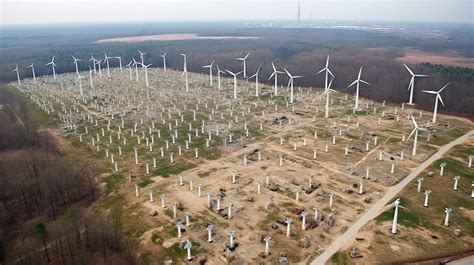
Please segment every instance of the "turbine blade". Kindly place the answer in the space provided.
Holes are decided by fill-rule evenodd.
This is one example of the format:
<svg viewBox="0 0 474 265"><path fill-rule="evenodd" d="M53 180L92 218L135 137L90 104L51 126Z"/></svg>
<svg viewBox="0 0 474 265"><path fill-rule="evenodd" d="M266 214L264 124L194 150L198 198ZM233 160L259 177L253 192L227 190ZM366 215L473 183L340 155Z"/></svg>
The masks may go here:
<svg viewBox="0 0 474 265"><path fill-rule="evenodd" d="M437 97L443 106L444 106L444 103L439 93L438 92Z"/></svg>
<svg viewBox="0 0 474 265"><path fill-rule="evenodd" d="M434 94L438 94L438 92L434 91L430 91L422 90L421 92L425 93Z"/></svg>
<svg viewBox="0 0 474 265"><path fill-rule="evenodd" d="M347 88L351 87L352 86L358 82L360 80L356 80L352 82Z"/></svg>
<svg viewBox="0 0 474 265"><path fill-rule="evenodd" d="M406 64L403 64L405 67L409 72L413 77L415 75L411 70Z"/></svg>
<svg viewBox="0 0 474 265"><path fill-rule="evenodd" d="M446 85L441 88L438 92L439 93L441 93L446 87L450 85L450 83L447 83Z"/></svg>

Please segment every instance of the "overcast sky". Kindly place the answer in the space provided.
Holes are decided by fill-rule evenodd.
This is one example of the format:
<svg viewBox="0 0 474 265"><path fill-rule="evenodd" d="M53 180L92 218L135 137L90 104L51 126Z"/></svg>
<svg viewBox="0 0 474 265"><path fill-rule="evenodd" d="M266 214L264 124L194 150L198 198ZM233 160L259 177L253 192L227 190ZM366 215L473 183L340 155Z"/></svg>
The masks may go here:
<svg viewBox="0 0 474 265"><path fill-rule="evenodd" d="M206 21L264 19L296 19L297 0L173 0L70 0L0 0L0 19L1 25L46 23L115 22L150 21ZM368 20L401 21L473 22L474 0L315 0L301 0L301 12L303 20L309 18L311 13L313 19L334 20Z"/></svg>

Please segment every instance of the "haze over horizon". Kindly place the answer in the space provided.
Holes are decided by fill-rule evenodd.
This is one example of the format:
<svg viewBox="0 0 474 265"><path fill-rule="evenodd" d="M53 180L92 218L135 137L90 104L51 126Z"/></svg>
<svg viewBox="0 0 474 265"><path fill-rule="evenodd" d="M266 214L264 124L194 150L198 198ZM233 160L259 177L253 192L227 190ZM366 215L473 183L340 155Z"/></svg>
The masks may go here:
<svg viewBox="0 0 474 265"><path fill-rule="evenodd" d="M137 2L130 0L103 0L99 1L87 0L64 1L54 0L0 0L1 12L0 26L11 25L57 23L97 23L120 22L141 22L166 21L170 22L189 21L217 21L240 20L287 20L296 19L297 7L298 0L281 0L277 1L261 0L254 1L214 0L178 0L174 1L164 0L141 0ZM379 1L375 0L323 0L319 1L301 0L301 16L302 20L311 18L317 20L391 21L473 23L473 3L469 0L438 0L434 1L422 0Z"/></svg>

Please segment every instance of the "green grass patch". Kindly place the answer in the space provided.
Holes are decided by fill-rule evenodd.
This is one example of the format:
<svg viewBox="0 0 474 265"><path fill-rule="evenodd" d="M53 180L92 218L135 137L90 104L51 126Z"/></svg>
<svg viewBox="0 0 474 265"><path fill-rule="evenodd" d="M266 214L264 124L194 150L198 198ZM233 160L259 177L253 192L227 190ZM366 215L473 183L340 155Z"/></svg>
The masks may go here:
<svg viewBox="0 0 474 265"><path fill-rule="evenodd" d="M137 185L141 188L143 188L149 185L150 184L154 182L149 178L147 177L143 177L145 178L141 178L137 183Z"/></svg>
<svg viewBox="0 0 474 265"><path fill-rule="evenodd" d="M348 255L344 253L339 251L340 252L336 252L330 259L330 261L332 264L343 265L348 265L349 263L349 259Z"/></svg>
<svg viewBox="0 0 474 265"><path fill-rule="evenodd" d="M415 228L415 227L419 226L428 227L428 221L424 220L417 215L414 211L410 210L409 205L409 200L404 197L400 197L401 205L409 209L399 209L398 216L398 224L403 225L407 227L411 227ZM393 208L386 211L379 215L375 220L377 221L375 222L393 221L394 210Z"/></svg>
<svg viewBox="0 0 474 265"><path fill-rule="evenodd" d="M158 175L163 177L166 178L170 177L172 175L176 175L182 172L190 169L196 167L196 165L195 164L187 163L179 162L181 163L176 163L172 165L159 166L153 173L154 175Z"/></svg>
<svg viewBox="0 0 474 265"><path fill-rule="evenodd" d="M105 183L105 189L107 194L116 191L116 190L121 182L123 182L124 178L122 175L118 174L113 174L103 178L103 182Z"/></svg>

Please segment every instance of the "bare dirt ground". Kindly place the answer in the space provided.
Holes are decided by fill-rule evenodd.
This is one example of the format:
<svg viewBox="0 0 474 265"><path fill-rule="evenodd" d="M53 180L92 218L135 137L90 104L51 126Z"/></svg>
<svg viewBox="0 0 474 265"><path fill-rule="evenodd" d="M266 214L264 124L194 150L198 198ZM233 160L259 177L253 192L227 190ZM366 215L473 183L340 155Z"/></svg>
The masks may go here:
<svg viewBox="0 0 474 265"><path fill-rule="evenodd" d="M209 86L207 75L189 74L190 85L188 93L184 89L184 79L179 72L171 70L149 69L150 88L144 87L144 69L138 69L139 81L130 80L128 70L112 69L110 77L93 76L95 88L83 81L84 96L80 97L78 83L75 74L60 75L56 81L49 77L41 77L38 81L24 80L24 92L44 110L60 117L61 127L68 140L87 151L91 156L110 162L112 153L117 164L117 172L111 162L109 171L102 179L106 193L94 210L107 215L111 208L122 208L125 236L140 240L140 253L144 259L151 253L156 253L179 264L185 262L186 252L178 246L180 241L187 239L192 240L194 261L205 256L209 264L229 263L242 264L244 259L253 264L264 262L275 263L284 255L293 263L307 263L312 260L353 224L355 220L381 198L383 194L439 148L472 128L472 123L440 114L438 124L429 124L431 113L421 113L411 107L378 103L361 98L359 111L352 113L354 99L339 93L331 94L329 118L324 118L325 97L320 95L322 90L295 86L295 103L289 103L287 87L279 87L279 96L272 96L271 87L261 85L261 94L256 98L254 83L238 80L238 99L233 99L233 84L231 79L222 79L222 90ZM417 157L411 156L412 140L402 141L402 135L408 136L412 128L410 114L414 115L418 123L429 131L420 133ZM224 251L231 231L235 231L237 247L231 251ZM270 255L264 256L262 236L271 236ZM286 237L286 225L282 222L288 217L293 220L290 237ZM207 242L207 224L213 224L213 243ZM177 237L177 220L183 221L182 238ZM184 225L186 209L190 214L192 223L188 226ZM227 205L233 203L232 218L227 219ZM177 218L173 218L172 203L178 203ZM301 212L307 213L306 228L302 227ZM329 207L329 193L334 193L333 207ZM357 194L361 180L364 184L363 194ZM159 214L154 217L147 216L150 210L156 210ZM165 208L161 206L160 197L166 195ZM319 208L318 219L314 218L314 206ZM138 164L134 158L134 148L138 149ZM236 175L236 183L231 182L232 170ZM211 197L211 206L207 205L207 192ZM135 194L135 184L139 187L138 198ZM261 192L257 193L257 183L261 184ZM368 167L370 171L369 177L364 179ZM184 145L190 138L189 150ZM217 210L218 194L221 209ZM209 147L204 146L207 138L210 143ZM200 158L194 158L196 148ZM157 162L157 168L153 166L153 157ZM146 174L146 164L150 169L150 174ZM183 177L183 186L179 182L179 176ZM390 172L392 162L396 170ZM200 184L202 191L199 197L198 190ZM315 149L318 157L312 157ZM155 200L150 200L150 191ZM296 201L296 190L300 197ZM170 162L172 154L175 162ZM119 146L123 154L118 153Z"/></svg>
<svg viewBox="0 0 474 265"><path fill-rule="evenodd" d="M396 60L404 63L415 64L419 64L429 62L427 63L455 66L470 68L474 68L474 58L467 58L460 55L454 52L434 53L424 52L419 50L411 49L406 49L404 56L396 58Z"/></svg>
<svg viewBox="0 0 474 265"><path fill-rule="evenodd" d="M166 34L152 35L136 36L116 38L104 39L99 40L95 43L105 43L122 42L131 43L149 41L171 41L194 40L220 40L237 39L246 40L259 39L259 37L245 36L198 36L198 34L192 33L186 34Z"/></svg>

